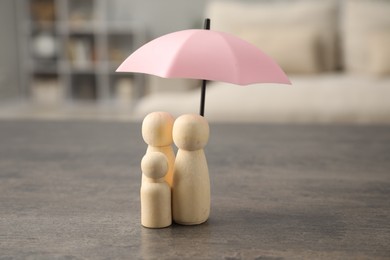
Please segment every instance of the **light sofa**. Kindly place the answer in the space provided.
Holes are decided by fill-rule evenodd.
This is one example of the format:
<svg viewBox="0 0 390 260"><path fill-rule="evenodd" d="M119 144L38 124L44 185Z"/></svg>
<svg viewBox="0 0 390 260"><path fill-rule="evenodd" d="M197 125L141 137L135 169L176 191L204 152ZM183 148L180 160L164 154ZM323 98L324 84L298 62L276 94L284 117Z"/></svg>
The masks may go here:
<svg viewBox="0 0 390 260"><path fill-rule="evenodd" d="M212 29L229 32L254 44L276 60L291 79L293 86L270 84L256 84L248 86L240 86L219 82L209 82L206 97L206 117L212 121L288 122L361 123L390 123L390 1L380 0L303 0L247 1L219 0L209 2L206 13L212 22ZM168 111L175 115L198 112L200 90L192 85L197 85L198 81L162 79L151 76L149 94L139 101L134 112L134 117L142 119L147 113L158 110Z"/></svg>

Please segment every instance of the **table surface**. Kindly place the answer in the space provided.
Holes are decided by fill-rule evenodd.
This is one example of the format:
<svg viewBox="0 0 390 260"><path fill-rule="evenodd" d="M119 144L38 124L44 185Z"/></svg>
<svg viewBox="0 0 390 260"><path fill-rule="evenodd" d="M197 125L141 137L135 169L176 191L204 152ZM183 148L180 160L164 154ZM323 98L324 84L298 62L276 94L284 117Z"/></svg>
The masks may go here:
<svg viewBox="0 0 390 260"><path fill-rule="evenodd" d="M240 124L210 124L211 136L206 151L209 166L212 191L212 207L209 221L199 226L186 226L174 225L168 228L155 230L140 226L140 206L139 191L141 178L139 163L146 149L140 133L141 123L87 122L0 121L0 259L306 259L389 258L390 251L390 126L324 126Z"/></svg>

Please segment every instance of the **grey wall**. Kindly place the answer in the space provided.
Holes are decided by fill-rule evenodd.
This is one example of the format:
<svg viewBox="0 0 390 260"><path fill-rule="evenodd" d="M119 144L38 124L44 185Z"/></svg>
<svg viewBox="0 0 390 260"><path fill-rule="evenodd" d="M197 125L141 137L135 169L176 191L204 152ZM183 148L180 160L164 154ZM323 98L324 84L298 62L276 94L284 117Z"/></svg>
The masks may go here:
<svg viewBox="0 0 390 260"><path fill-rule="evenodd" d="M194 1L188 0L110 0L111 7L109 11L110 13L110 19L115 20L129 21L134 20L145 24L150 37L156 37L171 32L184 29L195 28L201 28L203 23L204 15L204 8L208 0L198 0ZM13 0L0 0L0 100L16 97L21 94L19 89L18 80L17 25L15 5Z"/></svg>
<svg viewBox="0 0 390 260"><path fill-rule="evenodd" d="M18 68L17 43L16 39L17 35L16 25L14 0L1 0L0 3L0 100L2 100L16 97L19 95L18 74Z"/></svg>
<svg viewBox="0 0 390 260"><path fill-rule="evenodd" d="M153 37L160 36L167 33L179 30L185 29L202 27L204 17L203 15L205 6L208 0L198 0L194 1L188 0L116 0L110 1L113 5L111 18L113 19L120 20L133 19L144 23Z"/></svg>

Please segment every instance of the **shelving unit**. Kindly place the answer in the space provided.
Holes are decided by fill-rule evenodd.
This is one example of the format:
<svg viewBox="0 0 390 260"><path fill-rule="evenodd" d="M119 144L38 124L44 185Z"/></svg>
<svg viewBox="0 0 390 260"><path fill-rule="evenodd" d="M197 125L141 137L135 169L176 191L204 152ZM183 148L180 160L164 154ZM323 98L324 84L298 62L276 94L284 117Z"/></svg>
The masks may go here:
<svg viewBox="0 0 390 260"><path fill-rule="evenodd" d="M142 25L130 20L126 23L120 22L108 21L108 13L110 1L102 0L18 0L18 17L20 32L20 72L22 88L26 96L41 99L46 99L51 102L74 101L88 101L107 102L116 101L133 102L144 94L144 76L140 75L115 73L115 70L119 65L129 54L146 41L145 29Z"/></svg>

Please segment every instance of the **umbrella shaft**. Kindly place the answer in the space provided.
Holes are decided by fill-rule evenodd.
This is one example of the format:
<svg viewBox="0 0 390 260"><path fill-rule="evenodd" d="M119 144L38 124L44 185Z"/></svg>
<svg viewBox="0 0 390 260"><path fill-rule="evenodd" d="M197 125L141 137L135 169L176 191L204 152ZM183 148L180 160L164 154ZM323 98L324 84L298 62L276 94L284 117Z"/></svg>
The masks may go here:
<svg viewBox="0 0 390 260"><path fill-rule="evenodd" d="M205 99L206 92L206 88L207 80L203 80L202 83L201 95L200 108L200 115L203 116L204 116Z"/></svg>
<svg viewBox="0 0 390 260"><path fill-rule="evenodd" d="M200 115L204 117L205 98L206 90L206 86L207 82L208 81L204 80L202 82L201 96L200 107ZM204 29L209 30L210 28L210 19L208 18L206 18L204 22Z"/></svg>

